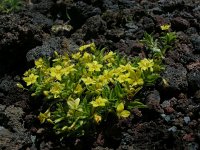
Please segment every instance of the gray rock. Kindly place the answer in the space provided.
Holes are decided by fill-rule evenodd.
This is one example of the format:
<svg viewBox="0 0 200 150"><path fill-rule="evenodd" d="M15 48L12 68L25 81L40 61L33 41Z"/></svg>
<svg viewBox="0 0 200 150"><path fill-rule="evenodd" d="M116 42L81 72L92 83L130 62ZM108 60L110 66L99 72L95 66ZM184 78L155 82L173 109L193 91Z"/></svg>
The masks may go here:
<svg viewBox="0 0 200 150"><path fill-rule="evenodd" d="M39 3L32 5L30 9L34 10L34 13L36 11L44 14L49 12L55 4L53 0L40 0Z"/></svg>
<svg viewBox="0 0 200 150"><path fill-rule="evenodd" d="M91 37L89 38L96 36L94 37L98 36L99 32L101 33L102 32L106 32L107 26L106 22L103 20L102 19L100 15L95 15L97 16L94 16L86 20L85 24L82 27L82 32L85 33L85 38Z"/></svg>
<svg viewBox="0 0 200 150"><path fill-rule="evenodd" d="M166 66L166 68L163 74L162 75L163 78L167 81L168 85L163 88L168 91L165 91L169 93L171 92L182 91L180 90L186 91L188 88L187 76L187 72L186 68L184 68L182 64L175 64L178 66Z"/></svg>
<svg viewBox="0 0 200 150"><path fill-rule="evenodd" d="M156 90L152 91L148 96L147 94L146 102L147 100L146 104L148 107L149 108L155 110L155 111L160 113L164 113L164 111L160 106L160 95L158 91Z"/></svg>
<svg viewBox="0 0 200 150"><path fill-rule="evenodd" d="M0 80L0 90L7 93L8 92L12 91L14 88L16 84L16 82L11 79L12 78L8 76L4 78L3 77L1 82Z"/></svg>
<svg viewBox="0 0 200 150"><path fill-rule="evenodd" d="M134 23L132 22L128 22L130 23L126 23L125 25L128 29L132 29L132 32L134 32L138 30L138 26Z"/></svg>
<svg viewBox="0 0 200 150"><path fill-rule="evenodd" d="M172 126L172 127L167 130L169 131L176 132L177 131L177 127L176 126Z"/></svg>
<svg viewBox="0 0 200 150"><path fill-rule="evenodd" d="M186 124L187 124L191 121L190 117L184 117L184 119L183 119Z"/></svg>
<svg viewBox="0 0 200 150"><path fill-rule="evenodd" d="M81 1L77 1L79 2L76 2L74 8L73 8L76 13L76 16L81 16L80 18L86 19L96 15L100 15L101 13L101 9L96 7L91 6L93 5L88 5L88 4Z"/></svg>
<svg viewBox="0 0 200 150"><path fill-rule="evenodd" d="M194 69L187 74L187 75L189 86L189 88L190 90L195 92L196 91L200 89L200 70L196 70Z"/></svg>
<svg viewBox="0 0 200 150"><path fill-rule="evenodd" d="M1 116L5 115L4 116L4 119L0 121L3 124L7 127L9 127L9 129L5 128L4 126L0 126L0 149L16 150L21 148L32 143L30 133L26 132L26 130L23 125L23 122L21 122L22 118L22 116L24 113L20 107L15 107L11 105L4 110L0 111Z"/></svg>
<svg viewBox="0 0 200 150"><path fill-rule="evenodd" d="M176 1L168 0L159 0L158 2L161 7L164 11L168 11L171 12L178 8L180 8L184 7L184 1L182 0L174 0Z"/></svg>
<svg viewBox="0 0 200 150"><path fill-rule="evenodd" d="M192 35L191 37L191 41L194 47L194 49L196 53L200 53L200 36L196 34L197 35Z"/></svg>
<svg viewBox="0 0 200 150"><path fill-rule="evenodd" d="M103 0L102 3L102 5L103 9L108 10L106 9L118 10L119 8L119 7L116 0Z"/></svg>
<svg viewBox="0 0 200 150"><path fill-rule="evenodd" d="M22 13L18 14L0 15L0 33L1 37L0 44L0 76L11 71L15 71L15 70L19 71L25 64L24 58L28 50L36 46L37 45L42 43L43 35L43 31L40 29L48 24L45 23L44 15L42 20L44 21L37 24L32 22L34 21L32 20L36 20L40 18L34 19L33 18L35 17L33 13L31 17L31 15L28 15L24 12L20 12Z"/></svg>
<svg viewBox="0 0 200 150"><path fill-rule="evenodd" d="M162 108L170 107L170 101L164 101L161 105Z"/></svg>
<svg viewBox="0 0 200 150"><path fill-rule="evenodd" d="M195 142L191 142L193 143L189 143L187 146L187 150L198 150L199 148L199 144Z"/></svg>
<svg viewBox="0 0 200 150"><path fill-rule="evenodd" d="M54 53L54 51L62 52L61 51L61 46L62 42L61 38L57 37L58 38L51 38L44 42L42 46L37 46L36 48L32 49L27 53L26 57L28 62L33 61L41 57L52 57Z"/></svg>
<svg viewBox="0 0 200 150"><path fill-rule="evenodd" d="M32 143L28 135L23 133L13 133L11 132L7 129L3 127L0 127L0 149L13 150L18 150L23 148L23 147Z"/></svg>
<svg viewBox="0 0 200 150"><path fill-rule="evenodd" d="M148 31L152 31L153 30L155 25L153 20L152 19L148 17L143 17L145 18L141 19L141 23L143 24L144 29Z"/></svg>
<svg viewBox="0 0 200 150"><path fill-rule="evenodd" d="M185 19L181 17L177 17L173 19L172 18L171 24L172 22L172 28L176 30L184 30L189 28L190 27L190 23Z"/></svg>
<svg viewBox="0 0 200 150"><path fill-rule="evenodd" d="M172 119L171 118L169 115L161 114L161 117L167 122L168 122Z"/></svg>

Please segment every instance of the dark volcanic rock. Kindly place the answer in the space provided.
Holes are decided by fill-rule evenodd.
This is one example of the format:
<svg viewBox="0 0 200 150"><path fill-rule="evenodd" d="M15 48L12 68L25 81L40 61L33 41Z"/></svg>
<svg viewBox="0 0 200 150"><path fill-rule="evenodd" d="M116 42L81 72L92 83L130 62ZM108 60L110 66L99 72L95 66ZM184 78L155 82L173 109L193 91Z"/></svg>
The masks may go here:
<svg viewBox="0 0 200 150"><path fill-rule="evenodd" d="M152 19L147 17L143 17L140 22L142 25L143 23L144 30L150 32L152 32L154 28L155 25Z"/></svg>
<svg viewBox="0 0 200 150"><path fill-rule="evenodd" d="M86 19L96 15L100 15L101 14L101 10L100 8L96 8L91 5L88 5L88 4L81 1L77 1L74 7L75 8L73 8L76 13L76 14L73 15L77 15L82 17L80 18Z"/></svg>
<svg viewBox="0 0 200 150"><path fill-rule="evenodd" d="M180 30L184 30L188 28L189 28L190 24L187 20L180 17L175 17L177 18L172 19L171 24L172 22L172 28L175 30L179 31Z"/></svg>
<svg viewBox="0 0 200 150"><path fill-rule="evenodd" d="M23 91L16 86L16 85L19 81L16 76L14 79L10 76L6 76L0 79L0 93L3 93L1 94L0 95L0 104L9 105L13 105L18 106L24 109L24 110L29 108L27 102L28 104L29 94Z"/></svg>
<svg viewBox="0 0 200 150"><path fill-rule="evenodd" d="M119 8L119 7L116 0L102 0L102 8L106 10L113 9L114 10L118 10Z"/></svg>
<svg viewBox="0 0 200 150"><path fill-rule="evenodd" d="M50 13L50 11L55 3L54 2L53 0L41 0L40 2L35 4L31 6L30 5L30 9L32 9L32 11L35 11L33 12L37 11L43 14Z"/></svg>
<svg viewBox="0 0 200 150"><path fill-rule="evenodd" d="M200 71L198 70L193 69L193 70L188 73L187 75L188 79L189 87L190 90L195 92L196 91L200 89Z"/></svg>
<svg viewBox="0 0 200 150"><path fill-rule="evenodd" d="M192 35L191 37L191 41L194 47L194 49L196 53L200 53L200 36L198 35Z"/></svg>
<svg viewBox="0 0 200 150"><path fill-rule="evenodd" d="M106 29L107 29L107 25L105 21L103 20L102 19L99 15L95 16L94 16L88 19L87 20L83 26L82 27L82 32L85 33L85 39L86 41L89 37L90 39L96 37L97 37L99 33L105 33Z"/></svg>
<svg viewBox="0 0 200 150"><path fill-rule="evenodd" d="M8 120L6 125L4 121L4 126L1 126L3 124L0 124L0 145L0 149L4 149L13 150L21 149L25 146L27 146L31 144L32 142L30 133L24 131L26 131L26 130L23 125L23 122L21 122L22 116L24 114L23 110L19 107L15 107L11 105L12 106L10 106L3 110L1 109L0 111L1 117L3 113L4 115L4 120Z"/></svg>
<svg viewBox="0 0 200 150"><path fill-rule="evenodd" d="M26 15L26 13L21 13L19 14L1 15L0 18L0 33L1 37L0 44L0 76L4 74L5 73L12 71L18 71L23 70L24 65L26 60L24 58L25 55L28 50L31 49L36 46L41 44L44 37L44 32L40 29L47 26L47 24L45 21L44 16L42 17L44 22L40 21L41 22L36 23L37 17L33 20L34 15ZM49 27L50 23L48 23ZM38 12L37 15L35 16L38 16Z"/></svg>
<svg viewBox="0 0 200 150"><path fill-rule="evenodd" d="M54 53L54 51L59 51L61 50L61 46L62 40L58 37L56 38L51 38L48 40L44 42L42 46L38 46L35 48L29 51L26 56L28 62L35 60L41 57L52 57Z"/></svg>
<svg viewBox="0 0 200 150"><path fill-rule="evenodd" d="M156 90L154 91L153 91L147 96L146 101L147 101L146 104L150 109L154 109L156 112L163 113L164 112L160 105L160 98L161 100L159 92Z"/></svg>
<svg viewBox="0 0 200 150"><path fill-rule="evenodd" d="M200 40L199 36L200 22L200 13L199 0L89 0L25 0L33 3L28 5L22 11L15 14L5 14L0 15L0 75L4 77L0 79L0 149L10 150L21 149L42 149L103 149L108 150L119 149L182 149L199 149L200 141L200 104ZM14 74L21 74L30 67L34 60L40 57L52 57L54 51L58 51L58 53L76 51L80 45L94 41L98 47L105 47L109 50L119 50L120 54L128 56L138 56L142 59L145 55L144 46L138 42L143 38L145 31L158 37L167 31L161 31L160 26L164 24L171 24L171 28L169 31L176 31L177 39L171 49L165 54L164 67L165 69L162 74L162 85L158 83L153 86L144 88L135 96L149 107L145 109L133 109L129 118L119 120L120 125L114 126L112 121L113 117L106 122L102 121L98 126L97 131L94 135L75 138L64 138L61 142L58 136L53 134L49 125L45 123L40 126L37 116L41 110L45 109L44 102L35 98L32 102L28 91L16 88L16 83L20 81L19 77L13 78L12 70ZM51 27L58 24L69 25L74 28L65 34L64 32L56 34L51 31Z"/></svg>
<svg viewBox="0 0 200 150"><path fill-rule="evenodd" d="M115 29L107 30L107 34L106 32L107 35L106 36L107 38L113 40L111 41L118 42L124 35L124 30L122 28L119 28Z"/></svg>
<svg viewBox="0 0 200 150"><path fill-rule="evenodd" d="M184 66L180 64L176 64L176 66L166 66L166 68L163 74L162 73L162 77L166 80L168 85L164 87L167 91L165 92L169 94L173 94L169 92L171 91L171 92L182 91L186 91L188 88L187 76L187 72L186 68L182 67Z"/></svg>
<svg viewBox="0 0 200 150"><path fill-rule="evenodd" d="M169 0L159 0L159 3L162 9L167 12L171 12L175 10L176 9L180 9L184 7L184 1L182 0L173 0L175 1Z"/></svg>
<svg viewBox="0 0 200 150"><path fill-rule="evenodd" d="M52 57L54 53L54 51L56 51L60 54L61 54L65 51L70 53L78 49L78 47L73 41L69 39L69 40L63 37L52 37L44 42L42 46L38 46L35 48L29 51L26 56L28 62L33 61L41 57Z"/></svg>

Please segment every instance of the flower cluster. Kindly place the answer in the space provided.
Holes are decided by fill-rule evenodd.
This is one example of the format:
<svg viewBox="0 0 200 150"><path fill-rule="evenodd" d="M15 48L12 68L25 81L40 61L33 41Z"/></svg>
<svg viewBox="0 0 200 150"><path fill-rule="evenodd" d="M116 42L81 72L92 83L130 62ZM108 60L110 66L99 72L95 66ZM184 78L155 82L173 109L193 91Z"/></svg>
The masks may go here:
<svg viewBox="0 0 200 150"><path fill-rule="evenodd" d="M134 95L147 84L153 84L155 80L159 77L159 68L156 64L153 59L146 58L141 60L134 61L121 56L115 52L109 51L105 52L106 49L98 50L93 42L87 45L81 46L77 52L71 55L66 54L64 55L58 55L55 51L55 57L50 63L49 59L40 58L35 61L35 67L25 72L23 79L26 83L27 86L31 86L31 90L33 91L33 96L42 95L47 99L51 99L48 109L43 113L39 113L39 120L43 123L46 121L52 123L57 133L67 133L66 135L76 134L76 136L84 134L86 128L92 125L101 123L102 121L106 119L109 113L114 113L119 118L125 118L130 116L130 111L136 102L138 106L144 107L144 105L138 101L134 101Z"/></svg>

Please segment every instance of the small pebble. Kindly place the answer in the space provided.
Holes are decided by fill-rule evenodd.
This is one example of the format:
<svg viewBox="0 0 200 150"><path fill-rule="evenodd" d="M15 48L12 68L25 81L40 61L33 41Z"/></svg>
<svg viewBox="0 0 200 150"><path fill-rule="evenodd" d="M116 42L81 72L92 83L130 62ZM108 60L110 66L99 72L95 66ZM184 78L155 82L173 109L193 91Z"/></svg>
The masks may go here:
<svg viewBox="0 0 200 150"><path fill-rule="evenodd" d="M169 122L171 119L169 115L161 114L161 117L167 122Z"/></svg>
<svg viewBox="0 0 200 150"><path fill-rule="evenodd" d="M188 150L198 150L199 148L199 144L195 142L191 142L193 143L189 143L188 146Z"/></svg>
<svg viewBox="0 0 200 150"><path fill-rule="evenodd" d="M36 140L36 136L32 136L31 134L31 140L34 144Z"/></svg>
<svg viewBox="0 0 200 150"><path fill-rule="evenodd" d="M167 130L169 131L176 132L177 131L177 127L176 126L172 126L172 127Z"/></svg>
<svg viewBox="0 0 200 150"><path fill-rule="evenodd" d="M162 108L170 107L170 102L168 101L164 101L161 105Z"/></svg>
<svg viewBox="0 0 200 150"><path fill-rule="evenodd" d="M190 117L184 117L184 121L187 125L191 120L190 119Z"/></svg>

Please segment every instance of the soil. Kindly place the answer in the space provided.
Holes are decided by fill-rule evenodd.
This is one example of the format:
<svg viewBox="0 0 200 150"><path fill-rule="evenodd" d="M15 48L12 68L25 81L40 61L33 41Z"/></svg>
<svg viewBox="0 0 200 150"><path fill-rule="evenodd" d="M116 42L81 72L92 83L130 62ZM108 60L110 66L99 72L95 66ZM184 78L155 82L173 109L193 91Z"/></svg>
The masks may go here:
<svg viewBox="0 0 200 150"><path fill-rule="evenodd" d="M200 0L81 0L32 0L31 3L25 2L23 7L19 12L10 14L0 14L0 126L0 149L5 150L47 150L51 149L62 150L68 150L72 149L83 150L144 150L196 150L200 149ZM55 135L52 131L50 126L40 124L37 118L37 116L42 109L43 104L40 100L32 98L29 92L17 88L16 83L21 82L20 78L27 69L33 66L33 61L42 56L51 56L56 49L60 53L67 51L75 51L77 47L85 43L94 42L100 47L106 47L112 50L118 50L125 55L142 56L144 47L138 41L143 38L144 31L159 36L160 32L160 26L170 22L172 30L176 32L178 37L173 50L167 52L164 60L165 70L161 75L168 83L167 87L159 80L155 86L141 91L141 100L144 104L148 105L148 109L137 109L133 110L134 117L116 122L106 122L98 128L97 132L90 136L79 138L69 138L61 140L59 136ZM68 28L62 28L55 30L51 30L54 25L64 25Z"/></svg>

